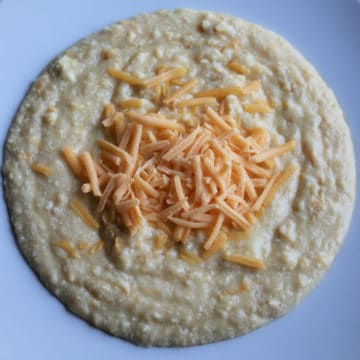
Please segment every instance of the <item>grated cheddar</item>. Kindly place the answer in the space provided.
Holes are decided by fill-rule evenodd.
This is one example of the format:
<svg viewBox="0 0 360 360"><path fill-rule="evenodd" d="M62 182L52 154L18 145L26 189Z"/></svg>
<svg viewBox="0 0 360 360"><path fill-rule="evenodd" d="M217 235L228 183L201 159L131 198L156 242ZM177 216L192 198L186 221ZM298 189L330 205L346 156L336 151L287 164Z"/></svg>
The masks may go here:
<svg viewBox="0 0 360 360"><path fill-rule="evenodd" d="M108 68L109 75L118 80L153 91L155 106L161 104L169 110L149 113L140 110L144 99L136 98L120 101L120 110L113 104L105 104L103 114L103 126L108 137L99 139L97 143L101 150L99 160L88 151L76 156L70 148L64 147L62 152L69 166L83 183L81 188L84 193L92 193L98 200L97 213L109 208L118 217L131 235L135 234L144 220L162 230L163 235L157 236L154 241L154 249L171 248L171 239L185 244L196 231L203 231L205 236L201 258L206 259L224 248L226 242L237 234L247 234L250 227L255 223L278 189L296 170L292 164L282 172L273 169L275 165L274 159L295 148L296 144L293 140L271 148L268 144L270 139L269 133L263 128L247 129L241 126L241 121L230 118L224 98L228 95L245 97L261 88L260 82L256 80L247 83L244 87L232 86L202 90L191 96L191 92L199 80L182 80L181 77L187 74L187 69L180 67L170 69L163 65L158 68L155 76L146 80L140 80L126 72L112 68ZM256 269L263 269L266 265L260 260L240 255L224 255L223 260ZM100 225L76 199L70 205L88 225L96 229ZM273 109L265 100L257 100L242 107L248 112L265 113ZM192 106L198 109L191 114L199 119L196 127L188 128L182 119ZM180 247L179 255L184 261L194 264L200 260L199 256ZM242 65L233 61L228 64L229 68L240 74L245 74L249 71ZM102 248L103 242L99 241L88 249L89 254L94 254ZM175 108L178 115L173 117L169 115ZM62 247L69 253L69 247L63 243ZM185 93L188 98L180 99Z"/></svg>

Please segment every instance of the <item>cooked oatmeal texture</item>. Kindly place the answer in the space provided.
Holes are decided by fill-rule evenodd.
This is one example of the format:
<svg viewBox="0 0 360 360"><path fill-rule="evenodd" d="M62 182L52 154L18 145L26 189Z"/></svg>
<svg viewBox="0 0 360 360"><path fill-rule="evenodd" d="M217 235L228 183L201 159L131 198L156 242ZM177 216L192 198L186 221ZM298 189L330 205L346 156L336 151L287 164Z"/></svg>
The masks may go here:
<svg viewBox="0 0 360 360"><path fill-rule="evenodd" d="M11 219L20 249L47 288L72 311L95 326L115 335L145 346L185 346L213 342L244 334L286 313L312 289L331 264L345 236L350 221L355 195L355 163L350 133L334 95L311 65L292 47L278 35L237 18L216 13L180 9L142 15L114 24L74 45L56 58L36 80L22 103L10 130L6 144L3 167L5 192ZM269 135L269 148L292 142L293 148L275 159L273 166L279 173L291 166L292 173L278 189L271 201L250 227L233 233L216 250L204 256L203 245L207 235L200 229L192 232L188 241L180 242L165 234L163 227L144 218L139 227L130 233L113 221L112 211L97 212L98 202L91 192L93 183L88 178L80 182L75 158L72 170L65 158L79 153L82 162L87 165L87 156L100 157L99 139L104 139L104 105L112 104L125 111L125 116L136 118L134 114L158 111L182 126L192 129L198 126L200 108L221 106L221 100L230 122L249 130L262 127ZM141 83L158 75L160 66L184 70L166 91L168 97L187 83L188 87L178 94L178 106L165 105L154 88L141 86ZM245 94L237 94L234 88L243 88L252 83L262 84ZM254 258L253 267L238 263ZM221 97L214 89L229 89ZM258 189L265 185L257 178ZM197 98L208 98L199 105ZM108 161L118 161L107 154Z"/></svg>

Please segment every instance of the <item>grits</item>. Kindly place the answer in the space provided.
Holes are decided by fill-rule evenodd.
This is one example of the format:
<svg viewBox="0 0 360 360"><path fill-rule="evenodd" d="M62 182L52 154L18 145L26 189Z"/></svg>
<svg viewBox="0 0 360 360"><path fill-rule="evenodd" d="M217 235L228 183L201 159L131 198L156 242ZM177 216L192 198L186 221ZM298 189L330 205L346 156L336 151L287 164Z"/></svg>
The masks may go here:
<svg viewBox="0 0 360 360"><path fill-rule="evenodd" d="M5 192L11 218L20 249L48 289L72 311L96 326L118 336L143 345L183 346L213 342L246 333L285 313L296 304L313 288L330 265L344 238L350 221L355 195L355 166L351 138L341 110L333 94L312 66L293 48L279 36L260 27L230 16L201 11L175 10L143 15L114 24L74 45L58 57L37 79L20 107L7 139L3 168ZM77 198L95 215L96 204L91 197L81 193L79 183L60 155L60 149L66 144L78 153L89 149L96 153L96 140L102 136L101 113L105 103L116 103L137 96L147 99L141 103L141 111L152 110L151 90L135 88L126 83L117 81L106 73L109 66L126 71L141 79L151 78L160 64L187 68L190 77L198 80L194 90L237 85L242 86L252 80L260 80L262 87L243 99L230 94L226 100L230 116L241 119L243 126L250 128L261 126L269 132L272 146L293 139L297 142L296 149L276 160L276 167L282 168L291 162L296 168L294 175L280 188L262 216L241 238L229 241L224 251L226 255L242 254L260 259L267 265L265 270L255 270L225 261L219 253L206 260L188 262L179 257L176 247L166 249L153 246L160 230L145 223L134 236L130 236L115 225L104 226L102 218L97 219L101 226L98 230L86 225L69 204ZM274 111L263 113L245 112L246 106L259 98L266 99L275 104ZM204 234L200 233L185 245L187 250L196 253ZM234 59L247 70L242 75L233 71L226 65Z"/></svg>

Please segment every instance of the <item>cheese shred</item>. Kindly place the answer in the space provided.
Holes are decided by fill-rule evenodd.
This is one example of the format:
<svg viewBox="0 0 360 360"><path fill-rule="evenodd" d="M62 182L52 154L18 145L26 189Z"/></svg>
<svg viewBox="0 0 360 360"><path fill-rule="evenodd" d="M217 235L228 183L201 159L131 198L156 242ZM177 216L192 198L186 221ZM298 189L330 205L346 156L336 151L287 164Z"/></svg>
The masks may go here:
<svg viewBox="0 0 360 360"><path fill-rule="evenodd" d="M39 163L34 163L31 167L32 170L37 173L45 177L48 177L51 173L51 171L49 167L43 164Z"/></svg>
<svg viewBox="0 0 360 360"><path fill-rule="evenodd" d="M225 255L223 260L233 263L245 266L250 268L257 269L261 270L266 268L265 264L261 261L261 260L245 256L239 255Z"/></svg>
<svg viewBox="0 0 360 360"><path fill-rule="evenodd" d="M86 224L90 227L96 230L99 229L99 224L85 207L83 206L79 200L74 199L70 202L70 206L83 221Z"/></svg>
<svg viewBox="0 0 360 360"><path fill-rule="evenodd" d="M63 147L62 153L70 168L82 182L81 189L84 193L92 193L97 201L97 212L110 212L112 221L118 222L133 236L145 220L162 233L154 238L154 249L167 251L173 247L178 250L179 257L193 266L202 259L206 259L223 250L228 240L237 237L233 234L248 234L249 230L257 221L277 191L295 173L295 166L291 164L279 173L276 158L294 149L296 145L293 140L279 146L269 147L270 137L269 132L263 128L246 129L230 112L226 97L231 94L240 97L244 111L261 115L273 110L273 106L265 100L250 100L262 86L258 80L247 82L245 86L231 86L203 89L192 95L192 90L202 82L197 79L186 79L187 69L181 66L173 68L162 65L155 69L156 75L145 80L141 80L127 72L110 67L107 73L115 79L140 88L142 96L149 93L153 103L152 112L145 112L146 98L132 98L120 101L117 105L105 104L101 120L106 136L97 140L97 144L101 151L99 157L87 151L78 156L74 154L70 147ZM239 254L222 255L225 261L256 269L264 269L265 265L261 260ZM78 199L70 202L71 207L89 227L98 230L100 225ZM195 252L185 249L184 244L198 236L198 232L203 233L203 243ZM249 71L244 65L232 60L228 65L229 69L245 77ZM100 240L87 248L89 256L97 253L105 244ZM59 244L70 256L77 257L76 249L64 241ZM34 170L47 177L46 168L40 164ZM194 121L195 127L188 126L189 121Z"/></svg>

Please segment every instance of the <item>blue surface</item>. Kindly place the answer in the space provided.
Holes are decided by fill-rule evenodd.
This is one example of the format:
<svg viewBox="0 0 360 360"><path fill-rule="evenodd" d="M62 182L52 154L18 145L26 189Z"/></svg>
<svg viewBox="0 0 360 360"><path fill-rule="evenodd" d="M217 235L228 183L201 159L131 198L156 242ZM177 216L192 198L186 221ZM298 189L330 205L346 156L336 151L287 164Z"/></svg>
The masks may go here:
<svg viewBox="0 0 360 360"><path fill-rule="evenodd" d="M181 349L143 349L105 334L67 312L64 308L39 282L19 253L10 230L4 202L0 200L0 360L35 359L143 359L186 359L199 358L214 359L234 357L250 360L257 359L275 359L360 360L360 276L359 204L355 209L353 221L345 243L333 265L320 284L297 308L284 317L271 323L263 328L240 338L215 344ZM215 10L235 15L274 30L285 37L311 61L334 90L350 125L357 154L359 156L360 116L360 0L311 0L287 1L283 0L213 1L180 1L150 1L82 0L42 1L0 0L0 143L3 143L16 109L31 82L48 62L61 51L83 37L114 21L143 12L172 7L184 7Z"/></svg>

